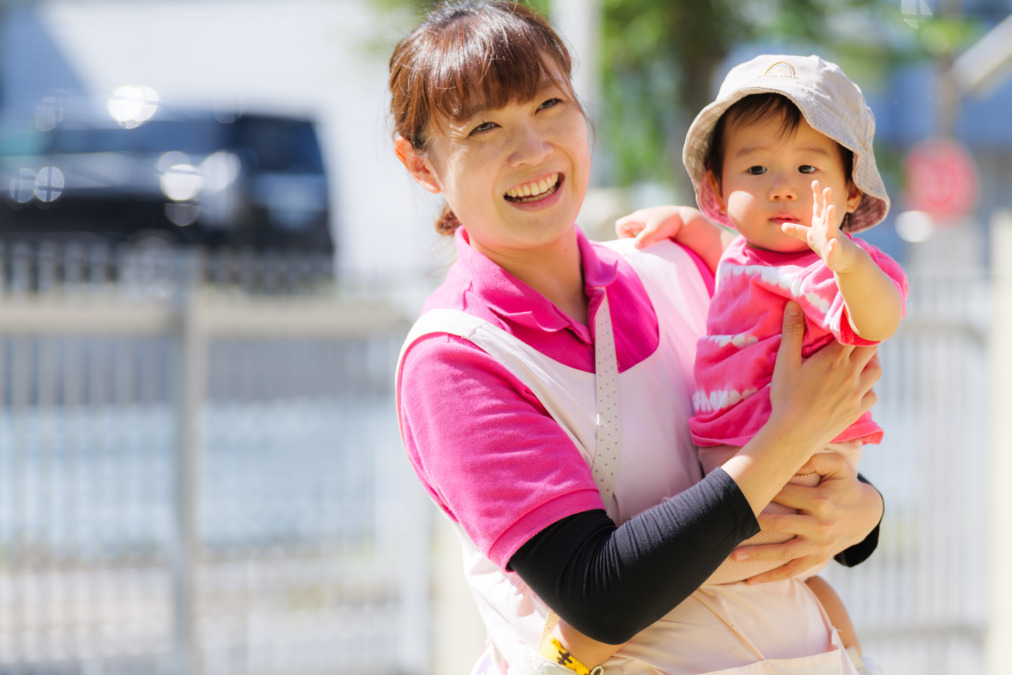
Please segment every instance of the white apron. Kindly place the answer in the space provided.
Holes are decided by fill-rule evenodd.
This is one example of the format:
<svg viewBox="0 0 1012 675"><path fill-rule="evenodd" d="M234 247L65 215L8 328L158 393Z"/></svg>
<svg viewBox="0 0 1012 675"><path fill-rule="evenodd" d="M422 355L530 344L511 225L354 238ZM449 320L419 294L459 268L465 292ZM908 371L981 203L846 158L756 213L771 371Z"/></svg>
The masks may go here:
<svg viewBox="0 0 1012 675"><path fill-rule="evenodd" d="M696 265L680 247L664 242L637 252L628 239L611 244L623 253L643 283L659 320L660 342L657 351L619 377L622 423L621 467L607 511L617 524L690 487L703 477L696 451L689 438L687 421L691 411L692 373L697 338L703 334L709 297ZM754 586L735 584L703 587L628 643L603 666L606 675L692 674L751 675L769 674L854 675L854 671L817 600L801 580L788 580ZM487 322L457 310L433 310L421 316L405 342L405 349L421 336L432 333L450 333L468 339L501 362L534 393L572 440L589 464L593 465L596 427L595 376L558 363ZM463 551L465 574L489 634L493 661L518 664L537 649L549 609L517 575L502 572L483 555L458 526Z"/></svg>

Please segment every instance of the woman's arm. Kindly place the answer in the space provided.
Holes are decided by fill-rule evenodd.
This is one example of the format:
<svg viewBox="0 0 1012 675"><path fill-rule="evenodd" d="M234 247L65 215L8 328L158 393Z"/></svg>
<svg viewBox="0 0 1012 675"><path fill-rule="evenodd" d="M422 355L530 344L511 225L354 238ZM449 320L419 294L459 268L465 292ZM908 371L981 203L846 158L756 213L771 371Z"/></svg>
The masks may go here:
<svg viewBox="0 0 1012 675"><path fill-rule="evenodd" d="M621 644L650 625L694 592L740 541L759 532L758 525L740 490L727 474L717 469L691 488L617 526L602 510L580 513L553 524L531 539L512 556L509 566L570 625L591 638L609 644Z"/></svg>
<svg viewBox="0 0 1012 675"><path fill-rule="evenodd" d="M719 469L706 476L701 483L617 528L602 510L577 514L547 527L516 552L509 565L550 606L577 630L601 642L616 645L629 640L694 592L738 543L758 532L747 501L727 475ZM839 510L825 516L817 530L822 536L792 551L821 560L833 556L839 543L862 535L858 532L865 526L865 539L844 552L856 551L862 561L877 543L877 523L881 516L881 499L865 502L862 485L877 494L872 486L840 477L833 500ZM751 547L762 550L755 560L791 560L792 550L775 551L773 547ZM777 569L761 576L766 582L790 576ZM577 652L585 663L598 662ZM812 567L806 560L794 570Z"/></svg>
<svg viewBox="0 0 1012 675"><path fill-rule="evenodd" d="M795 538L783 543L743 547L735 551L732 557L737 560L786 562L782 566L751 578L748 583L771 582L795 576L808 569L819 567L833 557L842 564L852 566L864 561L874 551L878 541L878 529L884 509L883 497L873 486L862 479L838 453L816 453L801 471L822 474L822 482L814 487L787 484L774 500L799 512L794 514L764 514L758 518L763 529L794 534Z"/></svg>
<svg viewBox="0 0 1012 675"><path fill-rule="evenodd" d="M800 354L804 333L804 322L801 307L790 301L785 308L781 346L778 351L771 387L772 411L769 420L737 454L722 466L741 488L757 516L781 490L787 482L817 450L821 449L874 404L876 397L872 387L882 374L873 347L860 347L831 343L804 360Z"/></svg>
<svg viewBox="0 0 1012 675"><path fill-rule="evenodd" d="M881 523L884 516L884 499L881 493L865 478L859 473L856 477L860 483L864 484L863 493L864 498L863 509L864 520L859 522L874 522L875 524L872 530L859 542L850 546L833 557L838 563L847 567L853 567L863 562L869 558L878 546Z"/></svg>
<svg viewBox="0 0 1012 675"><path fill-rule="evenodd" d="M867 409L875 399L869 388L878 378L878 364L872 360L874 349L830 345L805 361L800 358L803 321L796 306L785 314L785 336L781 346L773 392L774 412L765 435L753 444L743 461L733 459L688 490L616 527L602 512L578 514L546 528L516 552L510 560L511 567L569 624L592 638L612 644L624 642L671 610L693 592L710 574L737 543L755 533L755 518L809 457ZM839 552L829 546L852 537L853 523L833 520L831 514L824 524L827 536L811 544L810 554L827 558ZM854 476L843 476L836 487L844 494L843 502L861 503L861 497L852 498L851 491L864 489ZM863 521L881 515L879 507L855 506ZM753 454L766 453L766 461L758 462Z"/></svg>

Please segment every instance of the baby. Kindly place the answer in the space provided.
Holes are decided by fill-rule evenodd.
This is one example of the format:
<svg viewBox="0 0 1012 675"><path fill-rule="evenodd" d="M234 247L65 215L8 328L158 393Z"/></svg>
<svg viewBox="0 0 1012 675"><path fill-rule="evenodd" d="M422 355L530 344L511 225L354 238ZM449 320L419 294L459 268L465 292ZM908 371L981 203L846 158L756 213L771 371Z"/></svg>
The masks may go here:
<svg viewBox="0 0 1012 675"><path fill-rule="evenodd" d="M698 386L690 428L706 473L733 456L768 419L771 409L769 391L786 303L798 302L806 317L805 357L833 340L854 345L876 344L894 334L904 313L907 284L903 270L882 251L850 235L880 223L890 205L873 153L874 120L860 90L839 68L816 57L760 56L729 71L716 100L698 115L689 130L682 156L702 211L709 218L738 232L719 260L715 292L707 319L707 334L698 344L695 375ZM584 663L601 664L619 648L591 640L561 621L542 647L542 655L574 672L591 672ZM807 569L801 574L824 606L860 673L875 673L874 665L863 661L847 612L829 585ZM684 222L677 206L640 211L618 223L619 233L650 239L674 236ZM883 432L868 412L841 434L824 450L842 453L855 470L864 443L879 443ZM742 563L730 557L706 583L735 583L776 568L780 563ZM744 544L751 545L784 542L792 535L764 531ZM797 475L792 483L818 485L818 474ZM772 503L763 514L793 512L788 508Z"/></svg>

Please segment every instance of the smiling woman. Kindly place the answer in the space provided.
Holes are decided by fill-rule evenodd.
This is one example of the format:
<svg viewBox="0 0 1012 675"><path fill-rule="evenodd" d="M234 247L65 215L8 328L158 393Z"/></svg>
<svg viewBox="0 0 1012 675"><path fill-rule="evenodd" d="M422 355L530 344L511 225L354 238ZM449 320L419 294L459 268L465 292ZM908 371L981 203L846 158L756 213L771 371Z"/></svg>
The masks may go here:
<svg viewBox="0 0 1012 675"><path fill-rule="evenodd" d="M793 672L845 673L816 602L794 581L706 590L699 586L739 543L759 530L756 516L830 434L863 413L876 372L870 352L800 360L800 342L785 337L776 409L763 434L738 456L704 477L688 432L694 347L704 328L712 272L687 249L668 240L642 251L590 242L575 224L587 190L591 162L587 122L570 83L570 57L557 34L519 1L444 3L397 46L389 65L395 152L418 185L447 199L438 230L454 236L458 257L404 343L397 374L398 416L407 456L432 499L459 529L469 584L491 639L475 673L568 673L574 669L538 654L550 642L540 638L556 612L566 625L609 644L627 643L600 666L606 674L750 672L757 661L805 660ZM812 556L825 559L859 544L858 559L875 547L870 538L883 509L877 494L839 464L820 467L841 499L814 492L798 498L809 511L793 545L766 553L786 561ZM687 208L683 228L719 242L720 230ZM754 617L743 635L732 631L743 616ZM755 627L793 626L777 636ZM816 515L815 501L835 506ZM768 463L750 460L761 451Z"/></svg>
<svg viewBox="0 0 1012 675"><path fill-rule="evenodd" d="M432 149L428 133L432 116L445 123L436 126L452 132L456 140L476 138L502 124L483 116L489 111L537 101L535 107L546 112L560 103L568 108L565 123L572 123L571 114L584 115L570 82L571 56L548 25L531 13L538 20L522 20L527 10L521 6L505 11L489 11L481 14L465 11L461 5L448 4L402 41L395 50L390 61L390 87L398 157L424 158ZM458 214L447 208L437 222L436 229L445 234L452 233L459 224ZM523 183L508 186L507 190L520 192L509 197L526 197ZM552 99L549 91L542 97L541 90L557 90L561 98ZM440 186L422 182L426 189L440 191ZM564 181L560 173L556 187ZM586 133L585 120L579 126Z"/></svg>
<svg viewBox="0 0 1012 675"><path fill-rule="evenodd" d="M447 234L454 232L461 222L466 222L471 246L542 294L583 324L589 307L578 283L559 286L559 270L569 270L570 281L579 282L579 256L575 223L590 179L590 149L586 119L568 80L570 59L560 45L550 48L543 32L550 29L543 23L514 22L522 24L519 40L504 40L501 32L478 30L462 49L464 53L482 52L486 68L478 81L465 76L470 68L463 66L453 78L445 66L423 78L421 68L403 68L399 60L414 55L406 46L431 50L431 31L421 31L400 46L391 63L391 90L405 94L394 99L394 118L399 120L395 151L412 176L426 191L445 194L448 205L437 223L437 230ZM467 13L451 13L455 37L469 20ZM434 104L429 111L415 103L426 97ZM464 86L463 82L480 81L480 93ZM451 89L436 85L441 79L455 83ZM410 119L429 120L420 130ZM525 76L537 72L537 87ZM552 262L568 261L568 265L547 266Z"/></svg>
<svg viewBox="0 0 1012 675"><path fill-rule="evenodd" d="M529 100L514 99L499 107L485 106L462 120L448 120L442 125L432 125L426 132L426 144L418 149L402 136L395 141L396 151L417 182L429 191L444 194L459 222L468 222L473 244L485 248L498 263L514 249L562 246L572 251L575 242L573 226L589 180L590 151L586 124L581 109L571 91L561 89L548 78Z"/></svg>

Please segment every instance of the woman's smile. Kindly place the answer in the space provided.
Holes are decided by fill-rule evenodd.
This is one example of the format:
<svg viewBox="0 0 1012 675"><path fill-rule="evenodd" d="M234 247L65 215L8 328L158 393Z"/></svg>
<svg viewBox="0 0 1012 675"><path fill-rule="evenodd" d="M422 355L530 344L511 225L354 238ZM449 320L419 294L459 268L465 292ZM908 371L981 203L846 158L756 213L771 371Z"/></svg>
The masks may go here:
<svg viewBox="0 0 1012 675"><path fill-rule="evenodd" d="M549 176L514 187L506 191L505 197L508 201L516 203L529 203L541 200L555 193L561 184L562 175L559 173L554 173Z"/></svg>

